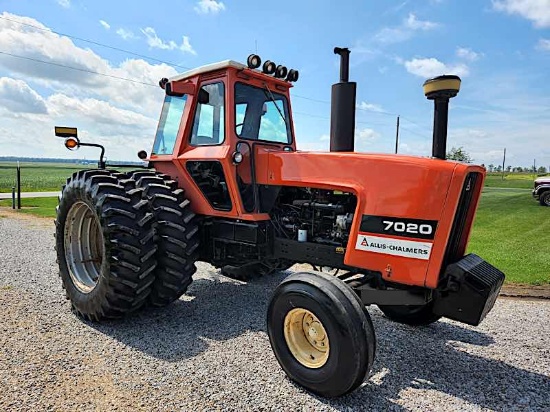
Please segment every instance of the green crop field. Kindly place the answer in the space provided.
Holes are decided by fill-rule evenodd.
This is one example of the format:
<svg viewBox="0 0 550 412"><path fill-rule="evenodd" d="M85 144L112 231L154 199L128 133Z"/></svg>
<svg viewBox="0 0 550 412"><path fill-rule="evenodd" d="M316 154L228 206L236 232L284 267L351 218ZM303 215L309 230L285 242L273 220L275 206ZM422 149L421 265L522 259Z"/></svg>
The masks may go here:
<svg viewBox="0 0 550 412"><path fill-rule="evenodd" d="M67 178L74 172L87 167L94 167L94 165L82 165L58 163L21 163L21 191L25 192L32 191L60 191ZM0 193L10 192L15 185L16 179L16 164L12 162L0 162Z"/></svg>
<svg viewBox="0 0 550 412"><path fill-rule="evenodd" d="M505 174L504 179L501 174L492 173L487 175L485 181L485 186L490 187L520 188L530 189L533 188L533 181L538 176L534 174L522 173Z"/></svg>

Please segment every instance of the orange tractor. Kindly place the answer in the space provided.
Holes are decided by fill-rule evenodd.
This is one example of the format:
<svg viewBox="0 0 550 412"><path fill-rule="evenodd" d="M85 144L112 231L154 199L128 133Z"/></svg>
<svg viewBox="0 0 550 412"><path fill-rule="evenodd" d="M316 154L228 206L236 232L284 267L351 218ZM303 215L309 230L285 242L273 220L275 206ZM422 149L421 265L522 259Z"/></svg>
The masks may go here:
<svg viewBox="0 0 550 412"><path fill-rule="evenodd" d="M341 59L340 81L332 86L331 152L303 152L296 149L289 90L299 73L252 54L245 65L230 60L202 67L159 83L166 94L151 155L141 151L138 156L149 163L145 168L124 173L118 165L105 166L102 146L79 141L74 128L55 128L69 149L93 145L102 148L99 169L79 171L68 179L61 196L56 218L56 246L62 282L76 314L95 321L123 316L145 306L164 306L179 298L191 283L197 260L219 267L224 275L244 281L301 263L311 264L315 270L291 274L275 290L267 312L267 330L276 358L289 377L313 392L325 396L340 396L357 388L369 374L375 355L375 333L366 306L376 304L391 321L423 326L444 317L477 326L494 305L505 275L476 255L465 253L486 171L478 166L445 160L449 99L459 93L460 79L456 76L442 76L424 82L424 93L435 105L432 157L355 153L354 146L356 83L348 81L349 49L335 48Z"/></svg>

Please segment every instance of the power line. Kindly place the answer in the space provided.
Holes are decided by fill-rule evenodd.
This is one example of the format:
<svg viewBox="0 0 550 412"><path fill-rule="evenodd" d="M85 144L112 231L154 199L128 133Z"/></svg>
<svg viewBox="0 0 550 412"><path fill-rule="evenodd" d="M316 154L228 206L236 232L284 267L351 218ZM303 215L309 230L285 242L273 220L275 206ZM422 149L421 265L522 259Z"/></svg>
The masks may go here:
<svg viewBox="0 0 550 412"><path fill-rule="evenodd" d="M62 36L117 51L138 57L180 68L191 71L190 67L180 65L160 59L137 53L131 51L92 40L83 38L51 29L42 27L1 16L1 19L46 32L50 32ZM62 65L57 63L43 61L38 59L15 55L5 52L0 53L14 57L62 67L112 78L128 81L139 84L150 85L156 87L156 85L120 77L69 66ZM397 116L397 114L385 111L376 111L356 106L356 110L367 112L377 115ZM293 97L319 103L330 104L330 101L323 100L295 94L292 94ZM401 116L401 118L419 127L424 128L424 127L405 117ZM357 123L367 123L358 121ZM314 117L314 115L308 115Z"/></svg>
<svg viewBox="0 0 550 412"><path fill-rule="evenodd" d="M0 51L0 54L6 55L15 58L27 60L40 63L64 68L82 72L98 75L102 76L130 82L150 86L157 87L159 86L151 83L143 82L136 80L126 78L97 72L87 69L75 67L53 62L50 62L34 58L12 54L4 51Z"/></svg>
<svg viewBox="0 0 550 412"><path fill-rule="evenodd" d="M0 15L0 19L9 21L25 26L31 27L42 31L54 33L63 36L95 45L106 48L125 53L150 60L189 70L192 69L191 68L148 56L137 53L124 49L108 45L91 40L82 38L72 35L60 32L47 28L40 27L38 26L1 16Z"/></svg>
<svg viewBox="0 0 550 412"><path fill-rule="evenodd" d="M411 120L406 117L402 116L400 116L402 119L420 128L424 129L428 131L430 130L429 127L428 127L424 125L420 125L420 124L415 122Z"/></svg>
<svg viewBox="0 0 550 412"><path fill-rule="evenodd" d="M373 114L377 114L393 116L397 116L397 114L385 111L379 111L367 109L366 108L356 107L356 111L357 110L368 112ZM326 104L331 104L331 102L329 101L311 98L309 97L299 95L292 93L292 97L294 97L310 101Z"/></svg>
<svg viewBox="0 0 550 412"><path fill-rule="evenodd" d="M404 130L408 131L408 132L420 137L425 138L426 138L426 136L412 130L404 127L402 126L400 126L400 130Z"/></svg>
<svg viewBox="0 0 550 412"><path fill-rule="evenodd" d="M5 17L0 16L1 19L46 32L49 32L70 38L128 54L146 59L189 70L191 68L137 53L124 49L87 39L50 29L41 27ZM157 87L156 84L144 82L123 77L102 73L87 69L70 66L64 64L47 61L25 56L18 55L6 52L0 51L0 54L6 55L11 57L64 68L68 69L97 75L143 85ZM391 116L397 116L397 114L385 111L375 111L360 107L356 107L356 111L361 111L368 112L372 114L379 114ZM326 104L330 104L329 101L323 100L295 94L291 96L298 98L314 102ZM307 113L293 112L296 114L328 120L330 120L326 117ZM356 121L356 123L363 124L385 126L386 124L382 123L361 121ZM405 120L421 128L425 127L405 117L401 116ZM422 137L424 136L404 127L403 129Z"/></svg>
<svg viewBox="0 0 550 412"><path fill-rule="evenodd" d="M87 69L75 67L59 63L42 60L25 56L18 55L2 51L0 51L0 55L1 54L15 58L22 59L39 63L44 64L50 65L63 68L97 75L115 79L153 87L158 87L158 85L151 83L144 82L123 77L102 73ZM330 120L327 117L318 115L294 111L293 114L306 116L318 118L325 120ZM373 122L356 121L356 123L372 125L384 125L384 124Z"/></svg>

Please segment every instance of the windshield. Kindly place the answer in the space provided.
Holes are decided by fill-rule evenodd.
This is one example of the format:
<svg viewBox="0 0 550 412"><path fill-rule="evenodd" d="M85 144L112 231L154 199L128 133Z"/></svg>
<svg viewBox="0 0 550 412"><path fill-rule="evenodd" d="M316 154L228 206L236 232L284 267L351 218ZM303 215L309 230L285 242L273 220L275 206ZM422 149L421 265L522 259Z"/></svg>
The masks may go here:
<svg viewBox="0 0 550 412"><path fill-rule="evenodd" d="M268 89L249 85L241 83L235 83L235 117L236 133L240 138L265 141L288 144L292 142L291 132L288 119L289 119L288 103L285 96L274 92Z"/></svg>
<svg viewBox="0 0 550 412"><path fill-rule="evenodd" d="M167 95L164 102L152 152L154 154L172 154L175 144L182 116L187 98L187 94L181 97L177 96L169 96Z"/></svg>

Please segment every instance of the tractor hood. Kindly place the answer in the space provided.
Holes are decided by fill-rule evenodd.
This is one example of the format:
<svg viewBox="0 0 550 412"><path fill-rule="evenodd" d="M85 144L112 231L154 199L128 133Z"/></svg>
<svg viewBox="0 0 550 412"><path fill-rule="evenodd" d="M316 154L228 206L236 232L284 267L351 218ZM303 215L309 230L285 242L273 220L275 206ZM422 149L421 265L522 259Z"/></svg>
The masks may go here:
<svg viewBox="0 0 550 412"><path fill-rule="evenodd" d="M478 166L430 158L349 152L287 152L271 150L265 147L257 147L256 182L267 185L309 187L354 193L357 198L357 206L350 235L350 247L346 252L344 262L350 266L363 267L366 259L377 263L372 267L385 273L388 264L381 255L362 251L354 245L365 235L360 227L363 220L372 217L387 217L404 222L431 222L437 227L433 241L427 242L433 256L429 261L420 257L413 259L393 259L390 271L395 270L404 276L404 283L435 288L442 263L435 256L443 257L458 203L452 200L460 197L463 190L472 191L477 202L483 182L484 170ZM473 216L469 216L463 236L468 237ZM467 177L473 173L478 177L471 188ZM472 203L473 211L476 205Z"/></svg>

